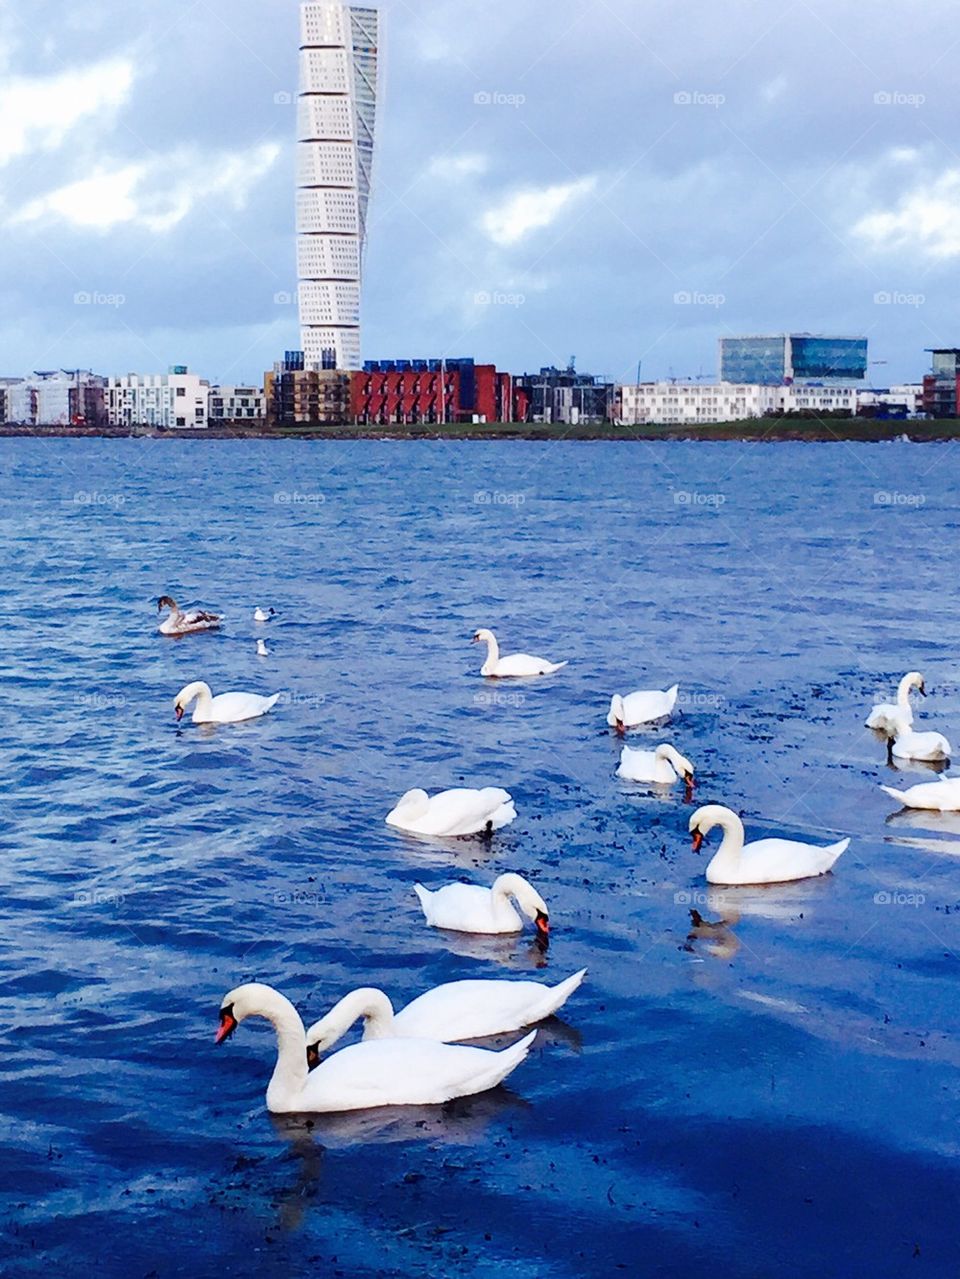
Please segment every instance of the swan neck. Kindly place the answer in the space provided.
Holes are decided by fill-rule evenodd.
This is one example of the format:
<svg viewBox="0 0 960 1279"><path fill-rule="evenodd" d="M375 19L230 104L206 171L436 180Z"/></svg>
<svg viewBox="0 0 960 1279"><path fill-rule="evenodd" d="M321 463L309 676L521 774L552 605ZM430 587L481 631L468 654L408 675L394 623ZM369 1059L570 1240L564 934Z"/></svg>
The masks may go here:
<svg viewBox="0 0 960 1279"><path fill-rule="evenodd" d="M302 1091L307 1079L306 1042L302 1020L294 1007L283 997L278 994L276 1001L271 1001L259 1010L259 1014L271 1022L276 1032L278 1048L277 1060L267 1091L267 1105L270 1110L289 1108L289 1103Z"/></svg>
<svg viewBox="0 0 960 1279"><path fill-rule="evenodd" d="M723 838L713 861L722 865L737 866L744 848L745 836L744 828L741 819L735 813L729 812L719 818L716 824L720 826L723 832Z"/></svg>
<svg viewBox="0 0 960 1279"><path fill-rule="evenodd" d="M898 687L897 704L901 707L910 709L910 693L912 686L911 676L904 676Z"/></svg>
<svg viewBox="0 0 960 1279"><path fill-rule="evenodd" d="M375 988L360 988L343 997L309 1032L308 1042L315 1042L322 1037L327 1048L337 1041L360 1019L364 1020L363 1039L376 1039L392 1037L394 1016L392 1004L385 993Z"/></svg>

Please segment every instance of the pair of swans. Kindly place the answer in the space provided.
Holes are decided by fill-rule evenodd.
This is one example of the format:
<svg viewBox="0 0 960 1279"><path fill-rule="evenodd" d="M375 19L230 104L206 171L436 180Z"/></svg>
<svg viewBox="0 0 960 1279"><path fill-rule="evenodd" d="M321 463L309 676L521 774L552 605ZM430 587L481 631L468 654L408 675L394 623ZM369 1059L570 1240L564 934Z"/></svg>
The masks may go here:
<svg viewBox="0 0 960 1279"><path fill-rule="evenodd" d="M414 834L452 837L491 832L512 822L516 817L516 810L510 794L501 788L490 787L481 789L455 788L439 792L431 797L423 789L413 789L405 793L386 817L386 824Z"/></svg>
<svg viewBox="0 0 960 1279"><path fill-rule="evenodd" d="M222 615L197 609L183 611L170 595L162 595L157 602L158 613L166 607L170 612L157 629L161 635L177 637L219 628L223 620Z"/></svg>
<svg viewBox="0 0 960 1279"><path fill-rule="evenodd" d="M935 731L915 731L913 710L910 701L910 693L914 689L926 697L925 683L921 673L914 671L904 675L899 684L895 703L881 703L873 707L866 721L867 727L883 732L890 740L889 749L891 756L898 759L931 762L949 760L951 753L951 745L945 736Z"/></svg>
<svg viewBox="0 0 960 1279"><path fill-rule="evenodd" d="M719 805L706 805L692 814L689 821L689 830L693 837L693 850L699 852L705 836L716 826L722 827L723 838L719 849L707 867L705 874L708 882L727 886L784 883L826 874L849 846L849 837L825 847L792 840L771 837L745 844L745 831L740 817L727 807Z"/></svg>
<svg viewBox="0 0 960 1279"><path fill-rule="evenodd" d="M639 690L623 696L617 693L612 696L607 718L607 724L621 734L631 729L669 717L673 710L678 696L679 685L675 685L667 690Z"/></svg>
<svg viewBox="0 0 960 1279"><path fill-rule="evenodd" d="M536 1036L535 1029L511 1047L497 1051L424 1039L391 1037L371 1039L341 1049L309 1072L304 1024L292 1003L272 987L259 983L247 983L227 993L221 1004L216 1042L223 1043L246 1017L259 1016L269 1020L277 1033L278 1051L276 1064L266 1093L267 1108L273 1113L339 1113L385 1106L442 1104L455 1098L481 1093L499 1084L525 1059Z"/></svg>
<svg viewBox="0 0 960 1279"><path fill-rule="evenodd" d="M690 790L694 782L694 765L670 744L662 743L652 751L640 750L624 745L616 775L628 780L666 785L673 785L681 776Z"/></svg>
<svg viewBox="0 0 960 1279"><path fill-rule="evenodd" d="M191 721L197 724L216 724L242 722L265 715L279 700L281 692L267 697L247 692L230 692L213 696L209 685L202 681L194 681L181 689L174 700L174 711L178 723L190 705L195 703Z"/></svg>
<svg viewBox="0 0 960 1279"><path fill-rule="evenodd" d="M514 934L522 931L524 914L533 921L540 937L546 940L549 936L549 912L545 901L533 886L519 874L506 873L499 876L490 888L454 882L432 892L417 882L414 887L428 925L447 930L479 934Z"/></svg>
<svg viewBox="0 0 960 1279"><path fill-rule="evenodd" d="M487 655L480 672L484 676L490 678L519 678L551 674L567 666L567 661L556 663L544 658L521 653L501 657L497 640L493 632L488 629L480 629L473 636L473 643L485 643L487 647Z"/></svg>

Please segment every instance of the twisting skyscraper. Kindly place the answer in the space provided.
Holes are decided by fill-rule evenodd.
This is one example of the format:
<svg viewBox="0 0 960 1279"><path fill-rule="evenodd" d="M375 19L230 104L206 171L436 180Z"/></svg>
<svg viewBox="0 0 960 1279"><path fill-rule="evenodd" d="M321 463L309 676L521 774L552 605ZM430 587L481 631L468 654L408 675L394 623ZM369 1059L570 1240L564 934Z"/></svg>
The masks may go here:
<svg viewBox="0 0 960 1279"><path fill-rule="evenodd" d="M300 93L298 107L297 206L298 289L302 347L307 365L352 369L360 366L360 308L361 272L373 159L377 98L378 10L326 0L307 0L301 6Z"/></svg>

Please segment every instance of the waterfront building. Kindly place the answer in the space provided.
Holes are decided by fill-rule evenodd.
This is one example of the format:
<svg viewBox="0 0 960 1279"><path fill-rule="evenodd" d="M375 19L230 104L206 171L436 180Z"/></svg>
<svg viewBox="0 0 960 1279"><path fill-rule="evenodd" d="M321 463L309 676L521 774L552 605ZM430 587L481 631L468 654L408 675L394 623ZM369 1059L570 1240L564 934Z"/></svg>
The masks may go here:
<svg viewBox="0 0 960 1279"><path fill-rule="evenodd" d="M923 378L923 412L931 418L957 418L960 395L960 348L927 348L931 355L931 373Z"/></svg>
<svg viewBox="0 0 960 1279"><path fill-rule="evenodd" d="M189 372L186 366L172 366L167 374L130 374L110 377L107 382L107 409L110 426L122 427L142 425L172 429L202 429L207 425L210 388L208 382Z"/></svg>
<svg viewBox="0 0 960 1279"><path fill-rule="evenodd" d="M562 370L552 366L542 367L538 374L523 374L515 379L514 397L517 420L530 422L576 424L580 422L598 422L611 420L615 412L615 385L595 375L577 372L572 359L567 368Z"/></svg>
<svg viewBox="0 0 960 1279"><path fill-rule="evenodd" d="M622 425L661 424L665 425L706 424L800 413L825 416L850 416L856 411L857 393L854 388L830 385L771 386L762 384L705 383L668 381L621 385L617 389L615 421Z"/></svg>
<svg viewBox="0 0 960 1279"><path fill-rule="evenodd" d="M802 382L827 383L848 383L863 380L867 367L867 339L863 337L836 337L805 334L783 334L766 336L720 337L720 381L740 384L775 385Z"/></svg>
<svg viewBox="0 0 960 1279"><path fill-rule="evenodd" d="M306 368L303 351L288 351L284 360L276 363L273 370L264 376L264 398L265 414L268 425L334 425L346 423L350 412L351 376L348 372L321 368Z"/></svg>
<svg viewBox="0 0 960 1279"><path fill-rule="evenodd" d="M360 311L361 277L373 164L378 82L378 10L326 0L307 0L300 8L300 88L298 104L297 183L296 213L298 296L302 346L307 367L353 369L360 368Z"/></svg>
<svg viewBox="0 0 960 1279"><path fill-rule="evenodd" d="M462 422L478 424L511 420L513 403L513 378L490 364L476 364L471 357L437 359L402 359L365 362L362 370L354 373L351 379L351 418L361 424L400 425L452 423Z"/></svg>
<svg viewBox="0 0 960 1279"><path fill-rule="evenodd" d="M224 422L247 420L262 420L266 415L266 402L264 389L260 387L233 385L215 385L210 388L209 403L209 420Z"/></svg>
<svg viewBox="0 0 960 1279"><path fill-rule="evenodd" d="M88 370L60 370L36 371L26 378L6 380L3 410L5 421L15 424L33 426L70 426L99 428L106 425L105 390L106 379Z"/></svg>
<svg viewBox="0 0 960 1279"><path fill-rule="evenodd" d="M923 383L897 385L886 388L876 388L864 389L857 391L857 412L858 416L884 420L892 420L914 418L923 413Z"/></svg>

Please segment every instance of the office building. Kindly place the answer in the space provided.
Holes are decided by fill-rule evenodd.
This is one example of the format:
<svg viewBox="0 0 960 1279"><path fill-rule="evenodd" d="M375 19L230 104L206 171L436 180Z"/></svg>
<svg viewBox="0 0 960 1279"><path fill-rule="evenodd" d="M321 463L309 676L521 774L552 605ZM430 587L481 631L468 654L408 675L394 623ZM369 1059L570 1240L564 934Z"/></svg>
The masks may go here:
<svg viewBox="0 0 960 1279"><path fill-rule="evenodd" d="M867 338L832 337L804 334L783 334L766 336L724 337L720 339L720 381L751 385L782 385L800 382L814 382L840 384L862 381L867 371Z"/></svg>
<svg viewBox="0 0 960 1279"><path fill-rule="evenodd" d="M923 377L923 410L926 415L933 418L958 418L958 389L960 389L960 348L928 348L931 355L931 373Z"/></svg>

